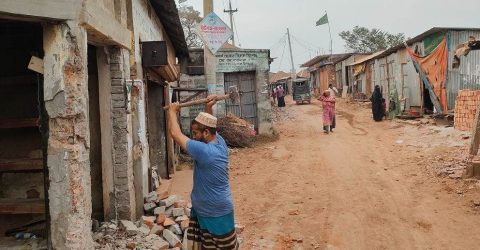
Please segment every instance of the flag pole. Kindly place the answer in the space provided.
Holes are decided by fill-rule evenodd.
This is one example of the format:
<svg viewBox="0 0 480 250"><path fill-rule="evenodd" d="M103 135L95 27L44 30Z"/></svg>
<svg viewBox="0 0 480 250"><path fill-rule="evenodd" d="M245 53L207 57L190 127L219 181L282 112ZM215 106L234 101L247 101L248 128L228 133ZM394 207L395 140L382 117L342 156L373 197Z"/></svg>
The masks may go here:
<svg viewBox="0 0 480 250"><path fill-rule="evenodd" d="M333 43L332 38L330 24L330 19L328 18L328 14L326 10L325 12L327 16L328 20L327 24L328 23L330 38L330 55L334 54L332 52L332 47Z"/></svg>

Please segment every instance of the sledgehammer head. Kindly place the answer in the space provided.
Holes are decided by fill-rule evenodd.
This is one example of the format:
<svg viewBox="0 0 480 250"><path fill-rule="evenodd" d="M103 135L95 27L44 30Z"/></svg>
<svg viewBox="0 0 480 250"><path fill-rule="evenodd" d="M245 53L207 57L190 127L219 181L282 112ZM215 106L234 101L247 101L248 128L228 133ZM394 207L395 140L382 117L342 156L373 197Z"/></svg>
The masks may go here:
<svg viewBox="0 0 480 250"><path fill-rule="evenodd" d="M240 97L237 86L230 86L228 90L229 100L233 103L239 103L240 99Z"/></svg>

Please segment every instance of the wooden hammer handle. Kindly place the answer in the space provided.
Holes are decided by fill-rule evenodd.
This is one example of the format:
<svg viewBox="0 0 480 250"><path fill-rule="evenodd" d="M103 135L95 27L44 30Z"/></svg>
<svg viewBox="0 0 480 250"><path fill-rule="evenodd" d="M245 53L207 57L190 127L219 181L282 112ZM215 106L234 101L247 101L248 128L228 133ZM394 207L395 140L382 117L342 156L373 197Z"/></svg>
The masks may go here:
<svg viewBox="0 0 480 250"><path fill-rule="evenodd" d="M204 99L200 99L183 103L180 103L180 108L185 107L187 107L202 104L208 103L210 101L206 98L202 98ZM230 98L230 95L220 95L216 97L217 102L218 101L221 100L225 100ZM165 106L164 105L164 110L168 110L169 109L169 105Z"/></svg>

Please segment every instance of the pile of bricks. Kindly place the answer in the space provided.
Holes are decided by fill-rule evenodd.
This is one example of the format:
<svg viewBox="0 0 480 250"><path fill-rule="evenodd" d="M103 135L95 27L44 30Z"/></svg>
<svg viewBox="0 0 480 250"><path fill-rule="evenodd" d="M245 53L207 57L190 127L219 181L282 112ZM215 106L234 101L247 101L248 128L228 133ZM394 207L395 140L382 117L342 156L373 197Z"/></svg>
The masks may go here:
<svg viewBox="0 0 480 250"><path fill-rule="evenodd" d="M456 129L463 131L468 131L472 129L474 122L478 105L480 104L480 91L462 90L458 93L455 104L455 112L454 125Z"/></svg>
<svg viewBox="0 0 480 250"><path fill-rule="evenodd" d="M191 204L175 195L171 195L165 198L155 191L148 194L145 200L144 209L146 214L136 223L126 220L115 221L104 223L94 232L93 237L96 243L96 249L150 249L159 250L174 249L179 250L183 247L184 234L189 224L189 218L191 211Z"/></svg>

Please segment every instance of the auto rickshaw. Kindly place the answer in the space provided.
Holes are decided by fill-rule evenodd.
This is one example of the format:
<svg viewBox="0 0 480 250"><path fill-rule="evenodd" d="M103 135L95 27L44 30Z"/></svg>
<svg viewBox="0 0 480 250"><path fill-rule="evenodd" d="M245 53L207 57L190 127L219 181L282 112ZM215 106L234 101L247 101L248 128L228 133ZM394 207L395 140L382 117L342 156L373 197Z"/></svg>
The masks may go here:
<svg viewBox="0 0 480 250"><path fill-rule="evenodd" d="M293 79L292 86L293 96L293 100L298 104L306 102L310 104L311 102L310 84L308 79L304 78L298 78L294 80Z"/></svg>

